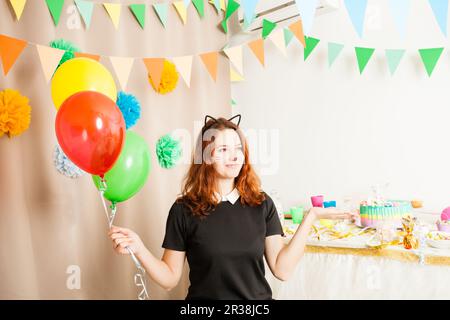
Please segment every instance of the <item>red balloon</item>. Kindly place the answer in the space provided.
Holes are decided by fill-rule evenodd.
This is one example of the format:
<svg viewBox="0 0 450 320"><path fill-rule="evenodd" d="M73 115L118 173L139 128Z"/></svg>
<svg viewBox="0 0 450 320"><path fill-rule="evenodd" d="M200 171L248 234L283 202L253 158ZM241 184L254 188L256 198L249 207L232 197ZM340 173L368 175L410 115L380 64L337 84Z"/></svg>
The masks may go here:
<svg viewBox="0 0 450 320"><path fill-rule="evenodd" d="M124 119L120 110L114 102L107 96L97 92L91 91L82 91L71 96L64 101L57 113L55 124L56 135L59 143L62 149L68 158L81 169L91 174L103 177L105 173L111 169L118 158L121 152L125 140L126 128Z"/></svg>

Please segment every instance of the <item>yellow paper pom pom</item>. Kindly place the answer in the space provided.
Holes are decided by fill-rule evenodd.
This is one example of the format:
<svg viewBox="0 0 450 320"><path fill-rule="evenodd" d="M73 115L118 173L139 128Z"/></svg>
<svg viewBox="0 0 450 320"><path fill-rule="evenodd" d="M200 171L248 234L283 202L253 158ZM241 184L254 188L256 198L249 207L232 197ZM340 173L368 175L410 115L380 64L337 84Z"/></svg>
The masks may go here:
<svg viewBox="0 0 450 320"><path fill-rule="evenodd" d="M156 88L149 74L148 78L151 85L155 91L161 94L165 94L170 92L174 90L176 88L179 76L178 77L178 73L174 64L167 60L165 60L164 63L163 71L162 71L160 83L158 88Z"/></svg>
<svg viewBox="0 0 450 320"><path fill-rule="evenodd" d="M23 132L28 129L31 117L31 108L29 104L29 99L26 97L21 95L19 91L10 89L6 89L0 92L0 137L5 134L9 137L20 135Z"/></svg>

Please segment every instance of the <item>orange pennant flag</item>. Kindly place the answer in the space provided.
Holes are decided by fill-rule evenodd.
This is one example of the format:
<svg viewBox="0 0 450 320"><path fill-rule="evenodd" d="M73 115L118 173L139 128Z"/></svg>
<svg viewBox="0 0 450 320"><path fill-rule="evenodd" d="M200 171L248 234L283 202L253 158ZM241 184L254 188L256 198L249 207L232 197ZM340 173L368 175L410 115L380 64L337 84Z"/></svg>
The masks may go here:
<svg viewBox="0 0 450 320"><path fill-rule="evenodd" d="M14 64L17 59L27 45L27 42L22 40L9 37L4 35L0 35L0 55L3 65L4 75L6 76L11 68Z"/></svg>
<svg viewBox="0 0 450 320"><path fill-rule="evenodd" d="M290 25L289 24L289 29L293 32L297 39L302 43L303 47L306 47L305 38L303 31L303 28L301 20L295 22Z"/></svg>
<svg viewBox="0 0 450 320"><path fill-rule="evenodd" d="M217 77L218 54L218 52L209 52L207 53L201 54L200 56L203 62L214 81L216 81Z"/></svg>
<svg viewBox="0 0 450 320"><path fill-rule="evenodd" d="M149 74L152 80L154 85L158 88L160 84L161 77L164 66L164 63L165 59L163 58L144 58L143 60Z"/></svg>
<svg viewBox="0 0 450 320"><path fill-rule="evenodd" d="M264 40L261 38L260 38L249 43L248 45L252 51L258 59L263 66L265 65L264 46Z"/></svg>
<svg viewBox="0 0 450 320"><path fill-rule="evenodd" d="M91 54L87 53L75 52L74 54L76 58L81 57L83 57L92 59L98 61L100 60L100 55Z"/></svg>

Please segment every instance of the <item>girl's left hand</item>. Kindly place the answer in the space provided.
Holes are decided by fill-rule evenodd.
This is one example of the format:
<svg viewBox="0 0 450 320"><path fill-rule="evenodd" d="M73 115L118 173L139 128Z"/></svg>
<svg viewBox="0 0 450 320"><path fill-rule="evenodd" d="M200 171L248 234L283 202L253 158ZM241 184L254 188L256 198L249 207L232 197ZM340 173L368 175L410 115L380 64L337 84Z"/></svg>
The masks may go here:
<svg viewBox="0 0 450 320"><path fill-rule="evenodd" d="M310 209L309 214L315 219L333 219L331 220L340 219L353 219L356 217L357 213L355 212L351 212L347 210L341 210L334 207L326 208L318 207L314 207Z"/></svg>

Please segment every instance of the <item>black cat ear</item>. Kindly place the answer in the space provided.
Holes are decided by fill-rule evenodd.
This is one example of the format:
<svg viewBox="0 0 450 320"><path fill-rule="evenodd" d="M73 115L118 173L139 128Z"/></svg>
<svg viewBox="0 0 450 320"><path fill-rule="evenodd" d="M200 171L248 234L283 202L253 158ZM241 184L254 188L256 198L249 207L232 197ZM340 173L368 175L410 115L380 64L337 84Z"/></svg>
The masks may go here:
<svg viewBox="0 0 450 320"><path fill-rule="evenodd" d="M205 126L208 120L209 117L211 119L216 122L218 121L213 117L209 115L206 115L205 117L204 124Z"/></svg>
<svg viewBox="0 0 450 320"><path fill-rule="evenodd" d="M237 123L235 123L237 127L238 126L239 126L241 119L241 115L239 114L232 117L233 118L228 119L228 121L232 121L233 119L238 118Z"/></svg>

